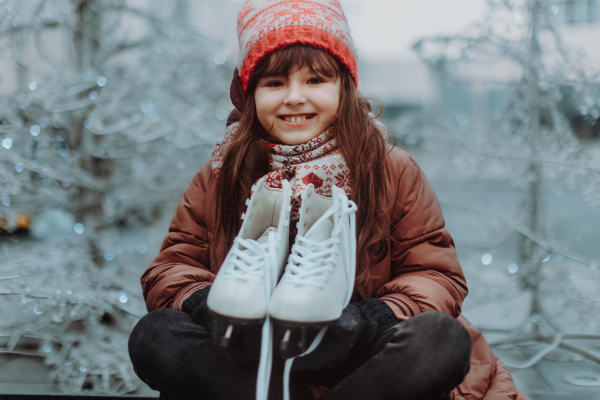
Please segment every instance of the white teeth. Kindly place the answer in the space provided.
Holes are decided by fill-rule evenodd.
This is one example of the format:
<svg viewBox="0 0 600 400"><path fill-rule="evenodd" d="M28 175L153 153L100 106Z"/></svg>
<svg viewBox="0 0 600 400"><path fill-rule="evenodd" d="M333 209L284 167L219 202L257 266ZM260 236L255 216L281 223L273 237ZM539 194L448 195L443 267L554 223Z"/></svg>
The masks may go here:
<svg viewBox="0 0 600 400"><path fill-rule="evenodd" d="M299 117L290 117L286 116L282 118L287 122L303 122L310 118L305 116Z"/></svg>

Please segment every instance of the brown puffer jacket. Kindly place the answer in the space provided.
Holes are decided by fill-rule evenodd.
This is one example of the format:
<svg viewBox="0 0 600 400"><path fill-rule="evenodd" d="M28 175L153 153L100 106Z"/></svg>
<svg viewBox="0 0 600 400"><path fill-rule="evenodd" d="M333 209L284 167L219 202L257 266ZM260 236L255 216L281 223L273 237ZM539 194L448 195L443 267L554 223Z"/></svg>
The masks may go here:
<svg viewBox="0 0 600 400"><path fill-rule="evenodd" d="M396 203L393 211L389 238L390 251L380 263L371 266L371 277L366 283L355 288L359 298L379 297L390 306L400 321L421 312L438 311L454 316L469 331L472 341L471 369L465 379L451 394L451 399L478 400L527 400L525 396L518 392L506 367L493 353L482 335L460 314L462 302L467 294L466 282L455 251L453 241L446 228L438 200L423 172L409 154L395 147L387 155L391 190L396 193ZM212 282L226 255L222 232L213 237L213 228L215 221L215 181L209 162L199 170L183 195L159 254L143 274L141 281L148 311L164 308L181 309L181 304L190 294Z"/></svg>

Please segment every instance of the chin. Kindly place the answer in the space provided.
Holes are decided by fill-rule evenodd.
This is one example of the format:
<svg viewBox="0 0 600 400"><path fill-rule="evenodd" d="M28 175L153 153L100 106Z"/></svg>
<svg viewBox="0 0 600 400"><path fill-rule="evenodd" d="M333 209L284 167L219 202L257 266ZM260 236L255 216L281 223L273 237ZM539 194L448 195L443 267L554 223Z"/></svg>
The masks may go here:
<svg viewBox="0 0 600 400"><path fill-rule="evenodd" d="M276 140L286 145L297 145L305 143L309 141L318 136L321 133L305 132L295 133L281 134L274 138Z"/></svg>

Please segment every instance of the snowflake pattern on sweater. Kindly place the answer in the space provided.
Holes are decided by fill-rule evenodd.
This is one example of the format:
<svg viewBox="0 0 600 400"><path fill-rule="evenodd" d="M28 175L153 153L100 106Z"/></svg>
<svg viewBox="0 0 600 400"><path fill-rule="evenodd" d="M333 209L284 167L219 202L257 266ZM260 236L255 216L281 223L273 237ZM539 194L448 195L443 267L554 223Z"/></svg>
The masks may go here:
<svg viewBox="0 0 600 400"><path fill-rule="evenodd" d="M290 237L295 238L296 232L296 223L299 219L299 212L301 204L301 193L312 183L317 194L328 197L332 197L332 186L335 185L344 190L347 196L351 198L352 184L350 172L331 132L327 131L307 142L297 145L284 145L263 141L264 145L271 154L270 172L266 177L266 185L272 188L282 188L282 183L284 179L288 180L292 189ZM217 176L229 144L237 131L240 123L234 123L228 127L226 132L217 142L212 152L212 163L213 173ZM375 121L376 126L387 141L387 130L381 122Z"/></svg>
<svg viewBox="0 0 600 400"><path fill-rule="evenodd" d="M290 237L296 237L296 223L299 219L299 211L301 204L301 194L312 182L316 193L328 197L332 197L332 185L340 186L350 197L352 187L349 169L329 130L305 143L297 145L284 145L263 141L264 145L271 154L270 172L266 177L265 184L272 188L282 188L283 179L289 180L292 191L290 222ZM213 173L217 175L229 144L239 126L239 122L231 125L223 137L219 139L212 153L212 161Z"/></svg>

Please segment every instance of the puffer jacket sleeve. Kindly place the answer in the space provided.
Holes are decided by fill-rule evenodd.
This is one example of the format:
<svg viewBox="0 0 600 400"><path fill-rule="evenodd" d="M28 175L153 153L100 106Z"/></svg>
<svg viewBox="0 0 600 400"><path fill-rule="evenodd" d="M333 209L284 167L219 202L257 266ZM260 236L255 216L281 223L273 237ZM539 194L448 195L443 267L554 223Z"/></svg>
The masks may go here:
<svg viewBox="0 0 600 400"><path fill-rule="evenodd" d="M409 154L395 147L388 155L388 171L392 189L397 185L395 204L392 215L390 235L391 279L377 291L376 296L387 303L394 312L398 320L402 320L424 311L439 311L456 317L460 315L462 302L467 294L467 285L455 249L453 239L446 228L439 201L425 175Z"/></svg>
<svg viewBox="0 0 600 400"><path fill-rule="evenodd" d="M211 164L207 163L197 173L183 195L170 225L168 233L162 245L160 252L144 273L141 279L144 298L149 312L161 308L172 308L181 310L182 302L195 291L207 286L214 280L214 275L210 270L210 247L207 223L206 205L210 200L207 192L209 183L212 178Z"/></svg>

